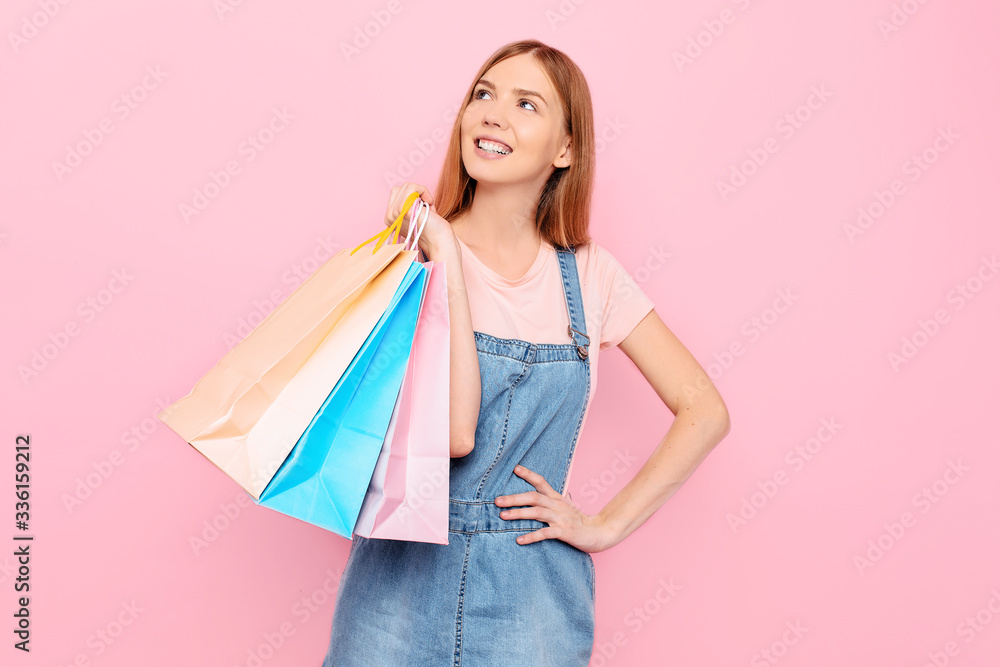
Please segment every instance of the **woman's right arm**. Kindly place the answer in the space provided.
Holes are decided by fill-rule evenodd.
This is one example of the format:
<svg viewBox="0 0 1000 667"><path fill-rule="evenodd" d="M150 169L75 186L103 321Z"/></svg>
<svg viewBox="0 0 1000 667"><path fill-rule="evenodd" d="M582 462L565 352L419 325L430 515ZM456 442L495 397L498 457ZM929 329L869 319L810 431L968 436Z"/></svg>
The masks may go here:
<svg viewBox="0 0 1000 667"><path fill-rule="evenodd" d="M439 244L429 243L424 252L429 260L444 263L446 268L448 303L450 323L450 441L451 457L460 457L469 454L474 447L481 400L481 379L477 351L472 327L470 310L462 266L461 252L452 231L450 244L447 238L441 240Z"/></svg>
<svg viewBox="0 0 1000 667"><path fill-rule="evenodd" d="M481 402L481 381L478 356L471 320L471 314L463 271L461 249L449 222L436 214L433 209L421 214L421 221L428 216L417 244L429 261L444 263L447 281L447 292L450 328L450 457L462 457L471 452L474 446ZM387 226L397 218L405 200L411 192L418 192L423 201L433 205L433 195L424 187L412 182L392 188L386 215ZM408 231L409 215L404 218L401 235L405 237Z"/></svg>

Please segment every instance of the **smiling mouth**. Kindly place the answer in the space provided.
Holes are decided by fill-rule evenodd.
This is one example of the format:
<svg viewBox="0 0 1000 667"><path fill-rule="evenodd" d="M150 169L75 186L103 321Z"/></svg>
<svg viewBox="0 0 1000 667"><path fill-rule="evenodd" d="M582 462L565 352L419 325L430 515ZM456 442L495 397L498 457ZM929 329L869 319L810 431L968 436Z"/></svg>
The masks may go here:
<svg viewBox="0 0 1000 667"><path fill-rule="evenodd" d="M481 139L476 141L475 145L485 152L500 155L508 155L513 151L510 148L500 143L483 139Z"/></svg>

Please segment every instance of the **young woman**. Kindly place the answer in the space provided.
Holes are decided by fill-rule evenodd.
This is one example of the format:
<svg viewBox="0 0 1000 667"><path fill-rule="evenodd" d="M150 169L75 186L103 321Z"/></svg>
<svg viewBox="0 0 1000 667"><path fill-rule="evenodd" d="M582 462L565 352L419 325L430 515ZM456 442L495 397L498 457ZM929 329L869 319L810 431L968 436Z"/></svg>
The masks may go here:
<svg viewBox="0 0 1000 667"><path fill-rule="evenodd" d="M446 263L451 327L451 444L449 540L447 545L354 537L338 592L326 666L588 665L594 640L595 578L592 554L623 541L677 491L729 429L728 412L718 392L696 360L662 322L649 299L607 250L590 241L588 227L595 158L592 109L588 86L578 67L563 53L531 39L508 44L493 54L478 72L456 120L436 193L416 183L392 188L385 218L391 225L413 191L432 207L418 244L427 259ZM594 393L599 350L616 345L630 358L675 417L664 438L632 480L595 515L585 514L564 494L576 444Z"/></svg>

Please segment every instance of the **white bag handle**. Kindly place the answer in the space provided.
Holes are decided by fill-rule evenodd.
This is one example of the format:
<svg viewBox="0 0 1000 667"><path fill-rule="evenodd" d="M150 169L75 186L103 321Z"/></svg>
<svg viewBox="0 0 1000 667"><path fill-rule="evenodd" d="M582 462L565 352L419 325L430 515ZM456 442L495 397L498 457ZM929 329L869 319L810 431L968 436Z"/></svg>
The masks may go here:
<svg viewBox="0 0 1000 667"><path fill-rule="evenodd" d="M404 250L417 250L419 239L425 226L430 214L430 205L420 199L415 202L417 206L412 206L410 212L410 220L408 224L408 231L406 239L404 242ZM426 214L413 239L412 246L410 244L410 239L415 227L415 221L420 220L420 214L426 210Z"/></svg>

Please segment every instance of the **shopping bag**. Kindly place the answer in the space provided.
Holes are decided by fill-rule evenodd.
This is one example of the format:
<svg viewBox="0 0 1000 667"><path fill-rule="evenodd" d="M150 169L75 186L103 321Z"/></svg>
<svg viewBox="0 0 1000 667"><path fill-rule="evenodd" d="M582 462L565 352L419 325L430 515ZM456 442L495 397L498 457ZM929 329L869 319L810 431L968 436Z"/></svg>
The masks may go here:
<svg viewBox="0 0 1000 667"><path fill-rule="evenodd" d="M427 262L430 273L414 338L413 349L385 440L353 533L360 536L448 544L450 449L450 327L445 263Z"/></svg>
<svg viewBox="0 0 1000 667"><path fill-rule="evenodd" d="M396 223L384 232L382 240L371 254L343 250L326 262L199 380L192 391L156 416L243 487L256 500L388 307L417 254L400 244L382 245L387 233L398 228L405 213L417 199L415 193L408 198Z"/></svg>
<svg viewBox="0 0 1000 667"><path fill-rule="evenodd" d="M388 309L261 495L258 504L324 528L346 537L350 537L383 443L410 354L427 272L421 263L411 262L408 272Z"/></svg>

